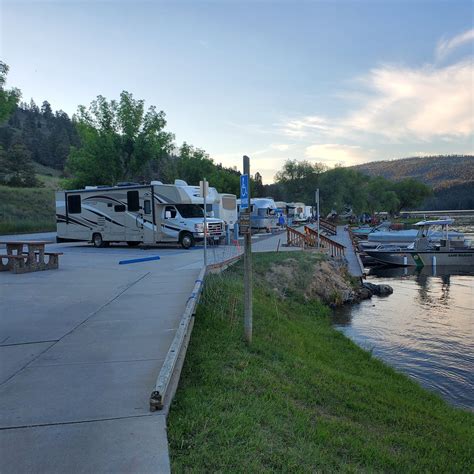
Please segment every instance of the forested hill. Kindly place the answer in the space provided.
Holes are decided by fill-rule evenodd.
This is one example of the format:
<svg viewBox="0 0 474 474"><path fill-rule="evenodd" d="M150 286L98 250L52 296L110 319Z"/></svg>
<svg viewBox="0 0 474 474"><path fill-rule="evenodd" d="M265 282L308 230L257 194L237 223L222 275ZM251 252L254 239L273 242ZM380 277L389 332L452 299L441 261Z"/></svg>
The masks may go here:
<svg viewBox="0 0 474 474"><path fill-rule="evenodd" d="M398 181L408 178L414 178L432 187L435 191L444 188L474 183L474 155L447 155L442 156L414 157L388 161L376 161L352 167L354 169L370 176L381 176L389 180Z"/></svg>
<svg viewBox="0 0 474 474"><path fill-rule="evenodd" d="M32 100L30 104L22 103L18 106L6 122L0 125L0 145L5 151L14 146L18 146L27 151L29 157L34 161L43 165L61 170L63 170L71 146L78 146L80 142L76 128L67 114L61 110L53 112L50 105L46 100L39 108Z"/></svg>

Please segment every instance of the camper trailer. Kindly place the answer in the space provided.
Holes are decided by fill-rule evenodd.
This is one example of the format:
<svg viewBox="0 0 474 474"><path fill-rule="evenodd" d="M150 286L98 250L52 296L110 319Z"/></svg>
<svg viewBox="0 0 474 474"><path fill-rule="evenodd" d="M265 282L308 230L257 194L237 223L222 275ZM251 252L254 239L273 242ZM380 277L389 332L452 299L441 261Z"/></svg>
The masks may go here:
<svg viewBox="0 0 474 474"><path fill-rule="evenodd" d="M268 232L277 227L278 221L277 208L273 199L271 198L256 198L251 200L251 228L259 230L265 230ZM240 200L237 200L238 208L240 213Z"/></svg>
<svg viewBox="0 0 474 474"><path fill-rule="evenodd" d="M97 247L103 247L113 242L125 242L132 247L143 243L149 244L166 243L180 243L184 249L190 248L197 241L204 240L204 215L198 201L202 199L184 182L177 181L172 185L155 181L148 185L138 185L130 184L112 187L87 187L86 189L56 192L57 242L70 241L90 241ZM207 221L208 237L218 241L224 238L224 222L220 219L210 217Z"/></svg>
<svg viewBox="0 0 474 474"><path fill-rule="evenodd" d="M294 216L293 221L295 224L298 223L304 223L311 219L312 215L312 210L311 206L306 206L304 203L300 202L291 203L291 204L294 208Z"/></svg>
<svg viewBox="0 0 474 474"><path fill-rule="evenodd" d="M214 213L214 217L216 217L223 220L225 224L231 227L238 222L237 201L236 195L230 194L218 194L218 201L214 203L212 208Z"/></svg>

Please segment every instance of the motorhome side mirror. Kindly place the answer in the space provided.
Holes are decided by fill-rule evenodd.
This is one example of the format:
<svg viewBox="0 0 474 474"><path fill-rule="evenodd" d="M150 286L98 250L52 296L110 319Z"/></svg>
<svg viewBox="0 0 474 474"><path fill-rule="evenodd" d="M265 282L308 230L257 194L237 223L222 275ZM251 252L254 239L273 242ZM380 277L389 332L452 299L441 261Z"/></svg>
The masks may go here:
<svg viewBox="0 0 474 474"><path fill-rule="evenodd" d="M165 219L170 219L171 217L171 211L165 211Z"/></svg>

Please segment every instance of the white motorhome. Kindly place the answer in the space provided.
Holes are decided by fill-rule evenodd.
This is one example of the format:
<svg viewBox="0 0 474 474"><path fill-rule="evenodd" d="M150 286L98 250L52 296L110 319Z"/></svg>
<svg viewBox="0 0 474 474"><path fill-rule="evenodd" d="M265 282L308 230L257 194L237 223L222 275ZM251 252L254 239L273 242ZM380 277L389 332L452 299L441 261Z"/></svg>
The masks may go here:
<svg viewBox="0 0 474 474"><path fill-rule="evenodd" d="M204 240L204 217L202 207L199 206L199 186L197 196L187 185L177 180L174 185L154 181L149 185L132 185L109 187L89 187L80 190L62 191L56 193L57 242L68 241L91 241L97 247L103 247L113 242L127 242L131 247L143 243L150 244L179 242L183 248L190 248L197 241ZM224 238L224 223L221 219L207 218L208 237L218 241Z"/></svg>
<svg viewBox="0 0 474 474"><path fill-rule="evenodd" d="M225 224L232 226L238 221L237 204L237 199L235 195L231 194L221 194L213 187L208 187L208 194L206 197L206 215L213 218L217 218L223 220ZM204 199L200 195L200 186L187 185L186 181L180 180L175 180L175 186L179 186L182 191L188 195L192 203L199 204L203 209L204 205Z"/></svg>
<svg viewBox="0 0 474 474"><path fill-rule="evenodd" d="M251 200L251 227L258 230L265 230L268 232L277 227L278 221L277 208L273 199L271 198L255 198ZM239 212L240 214L240 198L237 202Z"/></svg>
<svg viewBox="0 0 474 474"><path fill-rule="evenodd" d="M230 194L218 194L218 202L213 204L214 217L221 219L231 228L238 220L237 204L237 200L236 195Z"/></svg>

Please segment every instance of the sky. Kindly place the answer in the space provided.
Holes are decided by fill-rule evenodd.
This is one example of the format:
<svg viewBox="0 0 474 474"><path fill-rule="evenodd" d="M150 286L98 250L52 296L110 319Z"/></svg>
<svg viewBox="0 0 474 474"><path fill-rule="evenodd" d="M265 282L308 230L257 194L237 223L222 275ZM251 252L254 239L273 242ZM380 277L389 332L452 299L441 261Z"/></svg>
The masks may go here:
<svg viewBox="0 0 474 474"><path fill-rule="evenodd" d="M435 154L474 154L474 4L470 1L362 0L340 1L179 1L45 1L0 0L0 58L10 66L7 87L20 87L23 100L49 101L55 110L61 109L72 115L80 104L87 105L99 94L113 100L124 90L167 113L167 130L175 133L177 146L184 141L206 150L216 162L241 169L244 153L251 157L251 173L260 172L269 184L286 159L308 160L332 167L339 164L348 166L376 160Z"/></svg>

